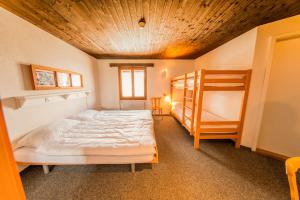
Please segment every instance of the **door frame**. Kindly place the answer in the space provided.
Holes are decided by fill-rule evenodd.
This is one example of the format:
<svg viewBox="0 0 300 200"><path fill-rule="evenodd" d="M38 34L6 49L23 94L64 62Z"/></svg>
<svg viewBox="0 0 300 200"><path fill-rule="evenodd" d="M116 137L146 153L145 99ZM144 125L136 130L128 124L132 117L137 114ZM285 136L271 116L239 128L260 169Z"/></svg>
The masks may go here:
<svg viewBox="0 0 300 200"><path fill-rule="evenodd" d="M21 179L18 171L16 162L14 158L11 142L10 142L5 121L2 104L1 100L1 96L0 99L0 156L0 186L1 184L0 191L0 199L5 199L24 200L26 199L25 195L21 181Z"/></svg>

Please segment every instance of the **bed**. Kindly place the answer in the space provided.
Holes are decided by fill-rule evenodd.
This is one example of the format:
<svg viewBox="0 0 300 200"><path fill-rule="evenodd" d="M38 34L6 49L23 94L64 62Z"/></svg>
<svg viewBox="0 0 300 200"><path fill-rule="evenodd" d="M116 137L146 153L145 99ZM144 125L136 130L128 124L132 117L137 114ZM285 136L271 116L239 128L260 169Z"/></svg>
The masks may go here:
<svg viewBox="0 0 300 200"><path fill-rule="evenodd" d="M135 163L158 163L158 156L153 128L153 123L151 111L147 110L136 110L126 111L112 110L104 111L88 110L83 112L55 122L32 131L14 143L16 148L14 152L16 161L20 165L59 165L92 164L131 164L133 172Z"/></svg>
<svg viewBox="0 0 300 200"><path fill-rule="evenodd" d="M200 149L200 139L230 139L235 141L235 147L239 149L241 140L244 121L249 90L251 75L251 70L208 70L204 69L172 78L170 90L172 105L171 114L189 131L190 135L194 135L194 149ZM224 117L224 110L229 110L229 109L224 109L226 104L224 100L230 98L228 97L234 93L239 96L240 101L233 101L235 98L229 100L236 104L230 104L230 109L229 113L226 113L227 117ZM218 96L218 102L214 102L207 108L208 104L206 100L206 106L202 105L205 99L204 94L211 96ZM212 103L212 98L208 100Z"/></svg>

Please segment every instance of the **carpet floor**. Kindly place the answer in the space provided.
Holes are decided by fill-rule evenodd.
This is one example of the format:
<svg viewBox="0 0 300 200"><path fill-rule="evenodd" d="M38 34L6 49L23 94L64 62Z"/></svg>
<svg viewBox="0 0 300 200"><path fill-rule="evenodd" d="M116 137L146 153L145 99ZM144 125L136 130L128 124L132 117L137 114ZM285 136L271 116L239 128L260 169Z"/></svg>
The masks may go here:
<svg viewBox="0 0 300 200"><path fill-rule="evenodd" d="M101 165L79 166L55 166L47 176L43 174L42 167L38 166L32 166L28 168L21 173L22 180L28 200L62 200L80 199L95 200L103 199L107 200L112 199L154 199L170 199L187 200L191 199L206 200L217 200L221 199L236 200L258 200L262 199L275 200L289 200L289 188L287 178L285 174L284 162L261 156L245 148L239 150L235 149L231 141L201 141L201 151L197 151L193 149L193 139L183 127L171 117L164 117L162 121L155 120L155 129L159 155L159 164L152 169L150 164L138 164L136 167L136 173L130 173L130 165Z"/></svg>

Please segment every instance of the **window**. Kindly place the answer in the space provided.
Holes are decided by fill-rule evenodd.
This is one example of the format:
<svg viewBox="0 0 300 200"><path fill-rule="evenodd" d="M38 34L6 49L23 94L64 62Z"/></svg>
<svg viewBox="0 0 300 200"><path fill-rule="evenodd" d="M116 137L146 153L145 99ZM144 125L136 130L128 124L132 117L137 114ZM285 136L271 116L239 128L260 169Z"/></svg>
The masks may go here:
<svg viewBox="0 0 300 200"><path fill-rule="evenodd" d="M146 87L147 89L146 80L146 68L144 67L119 67L119 91L120 99L123 100L145 100L146 98Z"/></svg>

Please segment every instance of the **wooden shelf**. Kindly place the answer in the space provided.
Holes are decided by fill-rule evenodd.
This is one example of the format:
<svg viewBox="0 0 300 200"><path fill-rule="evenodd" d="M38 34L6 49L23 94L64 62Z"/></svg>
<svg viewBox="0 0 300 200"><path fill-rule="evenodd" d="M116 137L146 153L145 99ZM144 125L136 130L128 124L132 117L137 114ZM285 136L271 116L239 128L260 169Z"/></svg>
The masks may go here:
<svg viewBox="0 0 300 200"><path fill-rule="evenodd" d="M46 94L30 95L20 96L14 97L16 104L18 109L29 106L41 105L46 104L51 102L55 102L64 101L71 99L85 98L86 97L92 92L88 90L81 90L79 91L68 92L54 93Z"/></svg>

